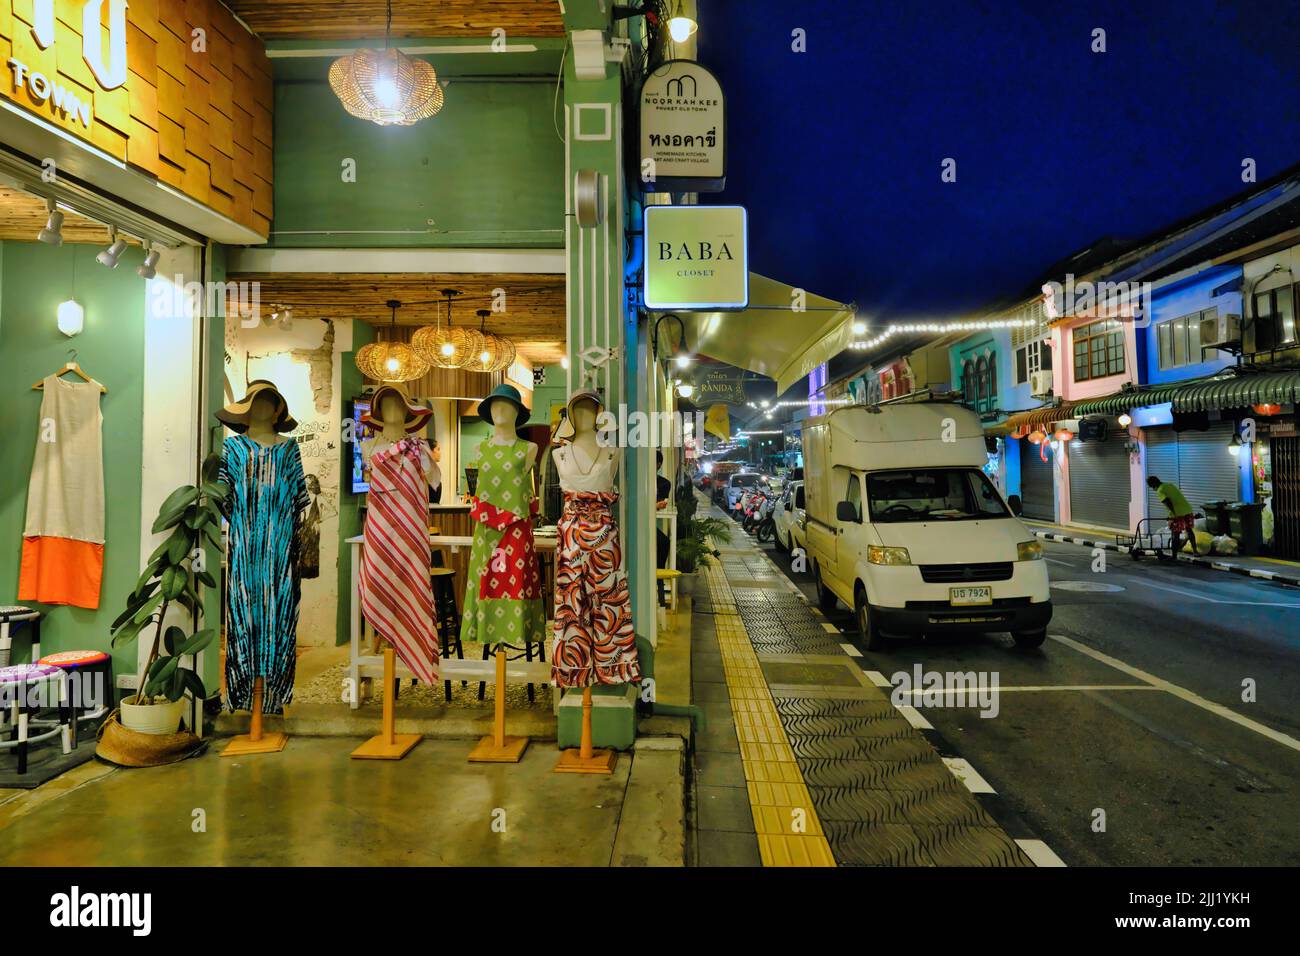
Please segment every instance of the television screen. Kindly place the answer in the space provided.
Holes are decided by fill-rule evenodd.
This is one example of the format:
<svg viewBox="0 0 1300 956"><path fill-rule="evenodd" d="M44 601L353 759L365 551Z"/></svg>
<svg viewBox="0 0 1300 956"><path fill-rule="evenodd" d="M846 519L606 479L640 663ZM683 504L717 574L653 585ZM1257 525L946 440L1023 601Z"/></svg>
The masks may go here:
<svg viewBox="0 0 1300 956"><path fill-rule="evenodd" d="M352 418L354 425L352 448L352 472L351 489L354 494L360 494L369 492L369 485L364 479L364 465L362 453L362 442L373 436L374 430L362 422L363 415L369 411L370 405L369 401L363 400L354 400Z"/></svg>

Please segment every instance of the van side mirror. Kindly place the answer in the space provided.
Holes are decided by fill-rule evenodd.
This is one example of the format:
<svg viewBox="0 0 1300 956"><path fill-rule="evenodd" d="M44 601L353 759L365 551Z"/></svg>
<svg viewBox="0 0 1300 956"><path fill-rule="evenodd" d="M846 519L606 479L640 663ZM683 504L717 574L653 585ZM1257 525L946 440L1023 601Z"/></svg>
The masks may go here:
<svg viewBox="0 0 1300 956"><path fill-rule="evenodd" d="M1021 516L1023 508L1020 495L1013 494L1008 497L1007 502L1012 514L1018 517Z"/></svg>
<svg viewBox="0 0 1300 956"><path fill-rule="evenodd" d="M855 505L849 501L845 500L838 502L836 510L836 518L838 522L856 523L860 523L860 519Z"/></svg>

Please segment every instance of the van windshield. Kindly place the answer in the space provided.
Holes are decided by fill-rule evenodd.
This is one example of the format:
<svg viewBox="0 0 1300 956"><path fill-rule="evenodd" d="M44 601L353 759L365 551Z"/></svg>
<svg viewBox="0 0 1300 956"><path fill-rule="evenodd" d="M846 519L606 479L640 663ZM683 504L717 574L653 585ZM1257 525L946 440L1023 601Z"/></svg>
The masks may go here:
<svg viewBox="0 0 1300 956"><path fill-rule="evenodd" d="M1011 516L992 484L982 471L972 468L937 468L886 471L866 474L866 483L871 519L875 522L896 522L938 520L969 520Z"/></svg>
<svg viewBox="0 0 1300 956"><path fill-rule="evenodd" d="M733 487L752 487L756 485L759 476L755 474L739 474L732 477L732 481Z"/></svg>

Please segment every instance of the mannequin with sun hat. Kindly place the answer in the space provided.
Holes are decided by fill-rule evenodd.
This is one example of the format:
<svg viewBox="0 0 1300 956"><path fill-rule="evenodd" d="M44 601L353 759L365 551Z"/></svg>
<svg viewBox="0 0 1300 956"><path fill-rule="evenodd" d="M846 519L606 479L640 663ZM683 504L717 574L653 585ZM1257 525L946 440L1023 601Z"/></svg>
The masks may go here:
<svg viewBox="0 0 1300 956"><path fill-rule="evenodd" d="M262 734L262 714L279 714L292 697L296 660L296 636L300 595L297 546L301 521L309 500L298 444L284 435L298 427L282 395L270 380L253 380L244 398L215 413L215 417L236 434L225 438L219 480L231 488L224 513L229 525L226 681L228 709L252 711L250 734L235 737L222 756L274 752L284 748L288 737L282 733Z"/></svg>
<svg viewBox="0 0 1300 956"><path fill-rule="evenodd" d="M518 430L531 415L516 388L502 383L480 402L479 415L494 431L480 444L478 480L471 510L474 529L461 629L461 641L475 641L496 652L496 687L494 735L483 738L468 759L478 762L518 762L529 739L504 736L505 646L543 642L546 622L541 598L541 576L533 538L533 521L539 506L533 491L533 473L538 457L538 445L518 436Z"/></svg>
<svg viewBox="0 0 1300 956"><path fill-rule="evenodd" d="M351 753L355 759L400 759L422 738L416 734L394 733L395 657L399 657L418 679L431 686L438 680L439 646L434 624L434 604L430 577L431 551L427 530L429 485L433 478L433 465L426 442L417 435L427 426L433 412L412 404L400 387L387 382L376 389L363 422L381 430L377 437L363 446L369 489L359 576L359 596L362 613L386 643L384 655L383 731Z"/></svg>

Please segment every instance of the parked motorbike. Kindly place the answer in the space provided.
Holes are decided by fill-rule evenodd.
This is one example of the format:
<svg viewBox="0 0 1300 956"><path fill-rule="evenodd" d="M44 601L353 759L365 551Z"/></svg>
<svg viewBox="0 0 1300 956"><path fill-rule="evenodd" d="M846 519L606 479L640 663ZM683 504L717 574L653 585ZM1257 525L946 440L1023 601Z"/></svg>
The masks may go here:
<svg viewBox="0 0 1300 956"><path fill-rule="evenodd" d="M755 526L755 535L759 543L763 543L773 540L775 536L775 526L774 515L777 496L769 495L764 497Z"/></svg>

